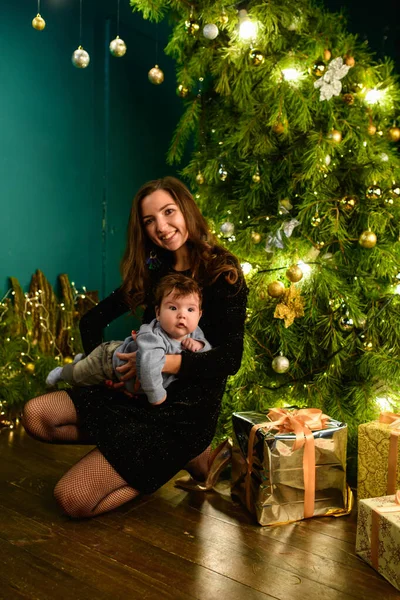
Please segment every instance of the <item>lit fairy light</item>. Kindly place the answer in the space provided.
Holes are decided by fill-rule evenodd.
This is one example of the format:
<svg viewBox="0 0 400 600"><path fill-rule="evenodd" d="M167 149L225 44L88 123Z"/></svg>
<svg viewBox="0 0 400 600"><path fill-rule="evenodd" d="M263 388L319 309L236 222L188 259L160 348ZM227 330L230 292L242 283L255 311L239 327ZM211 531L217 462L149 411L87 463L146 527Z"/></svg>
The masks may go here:
<svg viewBox="0 0 400 600"><path fill-rule="evenodd" d="M252 270L253 269L252 265L248 262L243 262L245 263L241 263L241 268L244 274L244 275L248 275Z"/></svg>
<svg viewBox="0 0 400 600"><path fill-rule="evenodd" d="M239 39L246 41L251 40L256 38L257 32L257 24L249 18L246 9L239 10Z"/></svg>
<svg viewBox="0 0 400 600"><path fill-rule="evenodd" d="M298 265L301 269L303 273L303 277L306 278L310 275L312 271L312 267L308 264L305 263L301 260L300 259L297 263Z"/></svg>
<svg viewBox="0 0 400 600"><path fill-rule="evenodd" d="M375 402L378 406L381 411L391 411L393 408L393 403L390 398L386 397L375 397Z"/></svg>
<svg viewBox="0 0 400 600"><path fill-rule="evenodd" d="M379 90L375 88L368 90L365 95L365 102L368 104L376 104L381 101L384 100L386 93L384 90Z"/></svg>
<svg viewBox="0 0 400 600"><path fill-rule="evenodd" d="M303 77L303 73L300 71L294 68L288 68L282 70L282 74L285 81L292 82L297 82Z"/></svg>

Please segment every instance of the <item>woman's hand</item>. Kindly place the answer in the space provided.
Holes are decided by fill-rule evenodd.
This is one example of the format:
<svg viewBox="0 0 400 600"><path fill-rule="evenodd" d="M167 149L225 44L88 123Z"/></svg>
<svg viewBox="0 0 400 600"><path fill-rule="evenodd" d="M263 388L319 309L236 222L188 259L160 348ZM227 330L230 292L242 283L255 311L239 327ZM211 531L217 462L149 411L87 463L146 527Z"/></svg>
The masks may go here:
<svg viewBox="0 0 400 600"><path fill-rule="evenodd" d="M127 381L136 377L137 372L136 367L136 356L137 352L129 353L121 353L117 352L116 355L117 357L125 362L125 364L115 368L117 372L121 374L121 381L123 382Z"/></svg>

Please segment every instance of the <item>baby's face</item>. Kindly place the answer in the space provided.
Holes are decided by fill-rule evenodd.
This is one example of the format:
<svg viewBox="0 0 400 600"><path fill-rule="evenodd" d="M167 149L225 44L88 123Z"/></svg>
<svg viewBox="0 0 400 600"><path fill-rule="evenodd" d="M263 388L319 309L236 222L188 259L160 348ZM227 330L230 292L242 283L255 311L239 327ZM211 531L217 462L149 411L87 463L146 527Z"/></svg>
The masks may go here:
<svg viewBox="0 0 400 600"><path fill-rule="evenodd" d="M193 332L196 328L202 313L199 306L199 299L197 295L193 294L183 297L176 297L172 291L171 293L164 297L160 307L156 309L156 314L161 326L170 337L179 341L183 340L188 334Z"/></svg>

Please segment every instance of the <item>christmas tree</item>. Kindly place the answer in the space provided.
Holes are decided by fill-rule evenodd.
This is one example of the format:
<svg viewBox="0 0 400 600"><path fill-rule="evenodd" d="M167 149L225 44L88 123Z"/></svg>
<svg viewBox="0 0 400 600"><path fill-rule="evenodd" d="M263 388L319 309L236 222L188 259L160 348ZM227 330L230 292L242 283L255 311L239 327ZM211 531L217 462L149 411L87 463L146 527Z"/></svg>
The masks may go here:
<svg viewBox="0 0 400 600"><path fill-rule="evenodd" d="M181 170L214 232L241 261L250 289L244 354L241 371L228 381L219 434L230 433L230 414L236 410L265 410L272 406L293 405L318 408L349 425L353 455L358 424L375 417L380 408L399 409L400 373L400 255L399 232L400 202L400 162L396 144L400 135L395 120L399 110L400 90L389 59L376 63L367 45L348 32L342 16L328 12L310 0L251 1L236 8L230 3L201 0L192 5L175 0L131 0L132 8L155 22L170 16L173 31L165 51L176 61L178 94L183 98L184 111L172 141L167 161L180 164L189 140L193 154Z"/></svg>

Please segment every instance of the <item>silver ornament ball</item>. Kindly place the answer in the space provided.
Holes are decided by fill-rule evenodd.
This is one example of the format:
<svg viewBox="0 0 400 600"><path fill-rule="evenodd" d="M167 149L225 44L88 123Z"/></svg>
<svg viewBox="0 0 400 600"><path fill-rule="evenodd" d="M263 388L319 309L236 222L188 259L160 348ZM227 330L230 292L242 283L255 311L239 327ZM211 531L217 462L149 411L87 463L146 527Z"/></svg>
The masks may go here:
<svg viewBox="0 0 400 600"><path fill-rule="evenodd" d="M90 57L88 53L80 46L74 51L74 52L72 56L72 62L75 67L80 68L85 68L89 65L90 61Z"/></svg>
<svg viewBox="0 0 400 600"><path fill-rule="evenodd" d="M226 237L227 237L231 236L234 232L234 224L228 221L224 223L223 223L220 228L222 234Z"/></svg>
<svg viewBox="0 0 400 600"><path fill-rule="evenodd" d="M225 168L225 167L221 165L218 171L219 177L221 181L226 181L228 174L228 173Z"/></svg>
<svg viewBox="0 0 400 600"><path fill-rule="evenodd" d="M210 40L213 40L218 36L219 32L218 26L213 23L209 23L211 24L206 24L203 29L203 33L204 37Z"/></svg>
<svg viewBox="0 0 400 600"><path fill-rule="evenodd" d="M280 373L284 373L289 370L290 364L290 363L287 357L280 355L282 356L275 357L272 362L272 367L275 372Z"/></svg>
<svg viewBox="0 0 400 600"><path fill-rule="evenodd" d="M155 85L157 85L161 84L164 80L164 74L162 70L157 66L159 65L155 65L148 73L148 78L151 83Z"/></svg>
<svg viewBox="0 0 400 600"><path fill-rule="evenodd" d="M127 48L125 42L117 36L117 37L110 42L109 47L110 53L115 57L120 57L124 56L127 50Z"/></svg>

